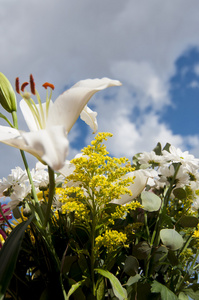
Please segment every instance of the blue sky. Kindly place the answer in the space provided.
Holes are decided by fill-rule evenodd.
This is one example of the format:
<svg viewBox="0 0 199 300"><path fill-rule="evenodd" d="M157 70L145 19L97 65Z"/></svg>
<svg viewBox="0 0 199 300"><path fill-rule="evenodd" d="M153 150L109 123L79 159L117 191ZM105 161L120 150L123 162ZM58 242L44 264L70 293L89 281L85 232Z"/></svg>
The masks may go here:
<svg viewBox="0 0 199 300"><path fill-rule="evenodd" d="M198 124L199 98L199 0L169 0L165 1L155 0L100 0L47 0L0 0L0 71L6 75L13 85L16 77L20 77L21 82L28 80L30 72L34 76L37 89L45 100L45 94L41 86L46 81L55 84L54 99L67 88L82 79L108 77L119 80L124 84L120 87L114 87L98 93L89 101L89 106L98 113L99 131L113 132L114 137L106 144L112 155L132 157L135 153L152 150L158 141L164 144L168 142L184 150L188 150L199 157L199 128ZM70 144L69 160L84 146L89 143L93 137L92 131L79 119L69 134ZM17 166L23 167L18 150L0 144L0 178L7 177L11 169ZM28 130L19 109L18 113L20 130ZM29 165L33 167L36 161L28 154ZM1 124L5 124L2 119Z"/></svg>

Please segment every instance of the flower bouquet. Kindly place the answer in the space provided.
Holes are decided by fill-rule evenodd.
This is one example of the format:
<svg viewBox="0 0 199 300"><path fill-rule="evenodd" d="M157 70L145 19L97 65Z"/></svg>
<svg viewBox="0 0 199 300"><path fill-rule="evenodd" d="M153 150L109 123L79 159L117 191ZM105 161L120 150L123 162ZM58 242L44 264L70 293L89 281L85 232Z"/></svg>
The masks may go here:
<svg viewBox="0 0 199 300"><path fill-rule="evenodd" d="M20 106L30 131L24 132L18 130L16 96L10 83L4 75L0 73L0 99L2 107L11 114L13 123L1 114L10 126L0 126L0 141L6 144L20 149L25 169L17 168L12 170L10 175L0 181L0 193L6 203L0 204L0 299L65 299L98 299L117 299L142 300L149 299L178 300L199 299L198 269L199 239L198 213L199 207L199 159L168 144L163 147L158 143L153 151L136 154L131 162L125 157L117 158L110 156L104 142L113 135L109 133L98 133L90 144L71 160L67 162L68 142L67 135L79 116L96 132L97 128L96 113L87 107L87 103L94 93L111 86L119 86L121 82L107 78L81 81L65 92L53 103L51 99L54 86L46 82L43 86L47 89L46 104L42 103L36 89L33 77L19 87L19 79L16 80L16 90L23 99ZM29 169L24 150L37 157L39 161L34 169ZM30 93L25 89L30 83ZM38 105L33 101L34 96L38 101Z"/></svg>

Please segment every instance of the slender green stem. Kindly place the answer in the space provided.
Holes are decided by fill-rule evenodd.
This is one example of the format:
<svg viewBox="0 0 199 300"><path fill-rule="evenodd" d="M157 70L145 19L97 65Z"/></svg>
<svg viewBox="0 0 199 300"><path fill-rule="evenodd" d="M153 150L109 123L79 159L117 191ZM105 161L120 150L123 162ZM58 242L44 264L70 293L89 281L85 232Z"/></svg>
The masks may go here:
<svg viewBox="0 0 199 300"><path fill-rule="evenodd" d="M34 201L36 212L37 213L41 224L43 224L44 220L44 217L41 208L39 204L39 202L36 191L32 178L28 165L25 155L24 151L22 150L20 150L20 151L25 168L29 179L29 181L31 185L32 190L32 194ZM15 111L13 113L12 111L12 116L13 120L14 128L18 129L18 124L17 115Z"/></svg>
<svg viewBox="0 0 199 300"><path fill-rule="evenodd" d="M147 238L149 245L150 243L150 233L148 225L147 217L147 213L145 210L144 215L144 221L146 229L147 234Z"/></svg>
<svg viewBox="0 0 199 300"><path fill-rule="evenodd" d="M45 217L44 226L45 228L47 225L48 221L50 217L51 209L52 204L54 195L55 193L55 184L54 171L49 167L48 166L49 180L49 190L48 203Z"/></svg>

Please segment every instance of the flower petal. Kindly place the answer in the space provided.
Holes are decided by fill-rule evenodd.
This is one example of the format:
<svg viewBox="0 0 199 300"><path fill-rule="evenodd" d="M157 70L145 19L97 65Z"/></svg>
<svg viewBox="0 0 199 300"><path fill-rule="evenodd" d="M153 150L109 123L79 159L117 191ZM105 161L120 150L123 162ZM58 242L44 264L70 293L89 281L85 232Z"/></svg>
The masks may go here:
<svg viewBox="0 0 199 300"><path fill-rule="evenodd" d="M39 153L40 158L46 163L53 169L58 171L60 169L64 166L65 159L68 153L68 151L69 143L66 135L65 128L62 126L54 126L52 127L51 127L46 130L40 130L36 132L33 132L23 133L23 137L27 144L27 150L26 151L30 152L30 150L35 151L33 152Z"/></svg>
<svg viewBox="0 0 199 300"><path fill-rule="evenodd" d="M27 104L25 100L21 100L20 103L20 108L22 112L23 116L30 131L36 131L42 128L40 126L38 122L38 121L34 116L32 112ZM44 121L42 118L42 113L41 113L39 104L37 104L35 105L38 110L39 114L39 119L41 120L43 127L44 128L45 128L46 120L46 102L44 103L42 103L42 105L44 116ZM50 106L52 103L52 101L50 101Z"/></svg>
<svg viewBox="0 0 199 300"><path fill-rule="evenodd" d="M68 150L69 143L66 134L64 126L55 126L51 127L46 130L42 130L30 132L21 132L15 129L8 127L4 126L0 126L0 141L8 145L28 152L36 157L41 161L49 165L52 169L57 170L63 167Z"/></svg>
<svg viewBox="0 0 199 300"><path fill-rule="evenodd" d="M80 81L70 88L57 98L53 105L50 105L48 115L47 126L60 125L65 125L66 131L69 132L74 124L78 118L81 112L90 99L95 93L108 87L115 86L119 86L122 84L117 80L112 80L108 78L103 78L101 79L89 79Z"/></svg>
<svg viewBox="0 0 199 300"><path fill-rule="evenodd" d="M80 114L80 118L84 121L85 121L86 124L90 126L93 131L93 133L97 133L96 132L98 128L97 119L96 120L97 112L92 111L87 105L86 105Z"/></svg>
<svg viewBox="0 0 199 300"><path fill-rule="evenodd" d="M145 187L147 182L147 178L141 170L136 170L138 171L134 171L127 174L122 177L123 179L125 178L132 177L134 183L130 183L129 187L130 191L131 189L132 195L127 194L123 195L122 194L120 199L116 199L110 202L113 203L123 205L129 202L130 202L138 196L139 196Z"/></svg>

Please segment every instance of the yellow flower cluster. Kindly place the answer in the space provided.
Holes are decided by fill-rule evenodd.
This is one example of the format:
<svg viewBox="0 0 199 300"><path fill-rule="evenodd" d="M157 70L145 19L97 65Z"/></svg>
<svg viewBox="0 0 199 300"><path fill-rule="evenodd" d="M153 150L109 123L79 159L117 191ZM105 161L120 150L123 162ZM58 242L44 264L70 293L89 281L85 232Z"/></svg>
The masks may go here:
<svg viewBox="0 0 199 300"><path fill-rule="evenodd" d="M111 213L111 218L109 220L110 223L114 225L114 220L116 219L125 218L126 214L137 209L137 208L141 208L143 207L138 201L134 201L132 202L127 204L123 206L122 205L118 205L116 208L115 212L113 213Z"/></svg>
<svg viewBox="0 0 199 300"><path fill-rule="evenodd" d="M71 186L73 187L62 188L58 188L57 187L56 192L59 197L60 202L62 202L63 203L62 208L62 212L63 214L67 214L73 212L75 213L75 217L76 219L80 219L81 221L85 219L88 213L88 211L86 205L84 204L85 200L84 201L85 197L83 190L79 187L75 187Z"/></svg>
<svg viewBox="0 0 199 300"><path fill-rule="evenodd" d="M106 251L107 253L117 251L115 250L118 250L118 247L124 246L122 247L128 247L127 243L126 245L127 237L125 233L119 232L115 230L106 230L104 234L98 236L95 240L95 248L97 252L99 251L102 246L106 248Z"/></svg>
<svg viewBox="0 0 199 300"><path fill-rule="evenodd" d="M79 187L83 189L86 196L91 202L95 202L96 206L101 207L116 198L120 198L124 194L132 194L128 187L131 182L133 182L132 178L122 179L122 176L129 172L133 171L128 159L123 157L123 158L113 158L109 156L105 146L102 142L103 140L107 140L107 137L113 136L109 133L99 133L91 143L91 145L89 145L82 150L83 154L81 157L76 158L71 161L75 166L76 168L73 173L66 178L67 181L78 182Z"/></svg>

